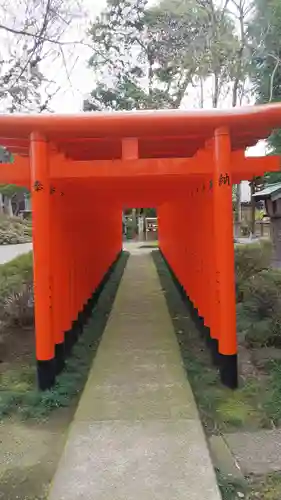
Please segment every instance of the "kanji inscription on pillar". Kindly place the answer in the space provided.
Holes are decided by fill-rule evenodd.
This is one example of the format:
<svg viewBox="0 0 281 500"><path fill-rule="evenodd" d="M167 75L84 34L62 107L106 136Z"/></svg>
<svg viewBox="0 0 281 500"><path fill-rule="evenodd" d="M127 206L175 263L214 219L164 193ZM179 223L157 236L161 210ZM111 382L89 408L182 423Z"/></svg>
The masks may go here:
<svg viewBox="0 0 281 500"><path fill-rule="evenodd" d="M38 192L43 190L44 189L43 186L42 182L38 180L36 180L33 187L34 189L34 191Z"/></svg>
<svg viewBox="0 0 281 500"><path fill-rule="evenodd" d="M228 174L226 172L223 176L223 174L220 175L219 180L219 186L225 185L230 186L230 178Z"/></svg>

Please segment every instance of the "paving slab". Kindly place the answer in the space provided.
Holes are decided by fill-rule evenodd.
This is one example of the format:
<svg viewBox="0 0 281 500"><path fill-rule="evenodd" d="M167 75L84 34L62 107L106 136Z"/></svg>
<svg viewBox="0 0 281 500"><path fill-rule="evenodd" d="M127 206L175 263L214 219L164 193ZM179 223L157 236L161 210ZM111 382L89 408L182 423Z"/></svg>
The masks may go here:
<svg viewBox="0 0 281 500"><path fill-rule="evenodd" d="M232 453L225 440L223 436L219 435L214 435L209 438L209 444L214 465L218 469L226 476L242 482L244 481L244 476L236 459Z"/></svg>
<svg viewBox="0 0 281 500"><path fill-rule="evenodd" d="M208 454L202 452L200 444L202 437L202 431L197 421L190 421L188 427L185 421L166 421L124 422L102 423L97 426L83 422L78 426L72 440L68 442L62 463L60 480L71 493L55 498L68 498L88 500L96 499L103 500L146 500L150 499L159 500L197 500L217 498L217 489L214 481L206 478L210 466Z"/></svg>
<svg viewBox="0 0 281 500"><path fill-rule="evenodd" d="M208 448L192 392L183 368L179 349L165 300L151 255L142 253L130 256L101 342L69 433L67 443L51 488L49 500L203 500L221 500Z"/></svg>
<svg viewBox="0 0 281 500"><path fill-rule="evenodd" d="M228 445L245 475L250 474L264 474L281 471L281 430L263 430L263 431L227 434L224 436Z"/></svg>
<svg viewBox="0 0 281 500"><path fill-rule="evenodd" d="M146 419L153 420L177 418L188 418L192 419L197 418L197 412L193 402L187 399L188 390L184 384L157 384L141 385L135 384L120 386L116 385L102 386L96 386L94 391L88 390L85 394L87 399L83 399L77 411L77 418L80 420L94 420L98 421L109 420L141 420Z"/></svg>

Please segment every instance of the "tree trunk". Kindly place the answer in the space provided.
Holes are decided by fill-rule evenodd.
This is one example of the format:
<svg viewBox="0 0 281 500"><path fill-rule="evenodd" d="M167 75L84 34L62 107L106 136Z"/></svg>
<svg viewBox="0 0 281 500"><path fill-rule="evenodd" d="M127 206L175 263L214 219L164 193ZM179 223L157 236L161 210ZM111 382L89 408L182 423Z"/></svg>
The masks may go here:
<svg viewBox="0 0 281 500"><path fill-rule="evenodd" d="M11 198L7 196L4 196L4 213L9 216L11 217L13 216L12 203Z"/></svg>
<svg viewBox="0 0 281 500"><path fill-rule="evenodd" d="M214 73L214 90L213 94L212 103L213 108L217 108L218 107L219 95L219 78L216 70Z"/></svg>
<svg viewBox="0 0 281 500"><path fill-rule="evenodd" d="M256 207L255 200L253 197L253 196L255 193L255 183L256 182L252 181L250 187L251 185L251 232L252 236L255 236L256 228Z"/></svg>
<svg viewBox="0 0 281 500"><path fill-rule="evenodd" d="M200 77L200 108L203 109L204 107L204 81L202 77Z"/></svg>
<svg viewBox="0 0 281 500"><path fill-rule="evenodd" d="M3 208L4 208L3 196L1 192L0 194L0 214L3 214L4 212Z"/></svg>
<svg viewBox="0 0 281 500"><path fill-rule="evenodd" d="M281 266L281 219L279 218L272 218L271 221L271 235L273 246L273 263L274 267L276 267L280 268Z"/></svg>
<svg viewBox="0 0 281 500"><path fill-rule="evenodd" d="M242 218L241 215L241 183L238 183L236 187L236 222L241 223Z"/></svg>
<svg viewBox="0 0 281 500"><path fill-rule="evenodd" d="M136 210L134 207L132 210L132 225L134 234L134 238L137 234L137 221Z"/></svg>
<svg viewBox="0 0 281 500"><path fill-rule="evenodd" d="M25 196L25 210L30 211L31 211L31 200L30 196Z"/></svg>

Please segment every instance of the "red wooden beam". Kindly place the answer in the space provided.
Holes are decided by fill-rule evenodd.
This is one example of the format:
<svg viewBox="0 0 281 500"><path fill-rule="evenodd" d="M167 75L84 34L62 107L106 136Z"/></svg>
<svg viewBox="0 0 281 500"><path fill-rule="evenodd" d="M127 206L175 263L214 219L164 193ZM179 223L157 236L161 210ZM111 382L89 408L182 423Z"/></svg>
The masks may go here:
<svg viewBox="0 0 281 500"><path fill-rule="evenodd" d="M213 167L212 159L207 151L203 151L194 158L154 159L135 159L106 161L84 161L86 162L67 160L62 155L52 154L50 162L50 175L51 179L103 179L114 180L118 178L146 178L151 180L154 178L159 180L164 177L169 176L187 177L197 175L212 175ZM251 179L255 176L260 176L267 172L280 170L280 156L254 157L244 157L242 151L232 153L229 173L233 183ZM29 158L20 156L15 156L13 163L5 164L0 164L0 183L11 183L30 187L30 163ZM136 155L136 143L133 142L130 144L135 150L128 150L125 155L129 156Z"/></svg>
<svg viewBox="0 0 281 500"><path fill-rule="evenodd" d="M16 156L13 163L0 163L0 184L12 184L24 186L28 188L30 187L30 179L31 175L30 170L30 162L28 157Z"/></svg>

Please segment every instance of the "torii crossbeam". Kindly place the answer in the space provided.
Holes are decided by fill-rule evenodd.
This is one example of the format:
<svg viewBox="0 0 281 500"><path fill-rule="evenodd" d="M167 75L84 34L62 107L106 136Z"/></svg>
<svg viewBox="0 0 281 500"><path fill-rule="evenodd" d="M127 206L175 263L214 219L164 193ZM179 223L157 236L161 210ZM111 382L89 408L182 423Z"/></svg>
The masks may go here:
<svg viewBox="0 0 281 500"><path fill-rule="evenodd" d="M83 311L122 248L121 220L122 206L157 207L159 218L159 245L163 254L203 322L210 335L210 343L218 361L223 383L233 388L237 386L237 357L232 203L232 184L280 169L280 158L276 156L257 158L245 158L245 148L255 145L258 140L267 138L273 130L281 126L281 105L242 108L226 111L161 111L106 113L87 113L79 115L0 115L0 144L13 153L14 163L0 165L0 182L25 186L31 190L33 222L36 349L39 388L44 389L50 388L64 365L64 360L81 329Z"/></svg>

